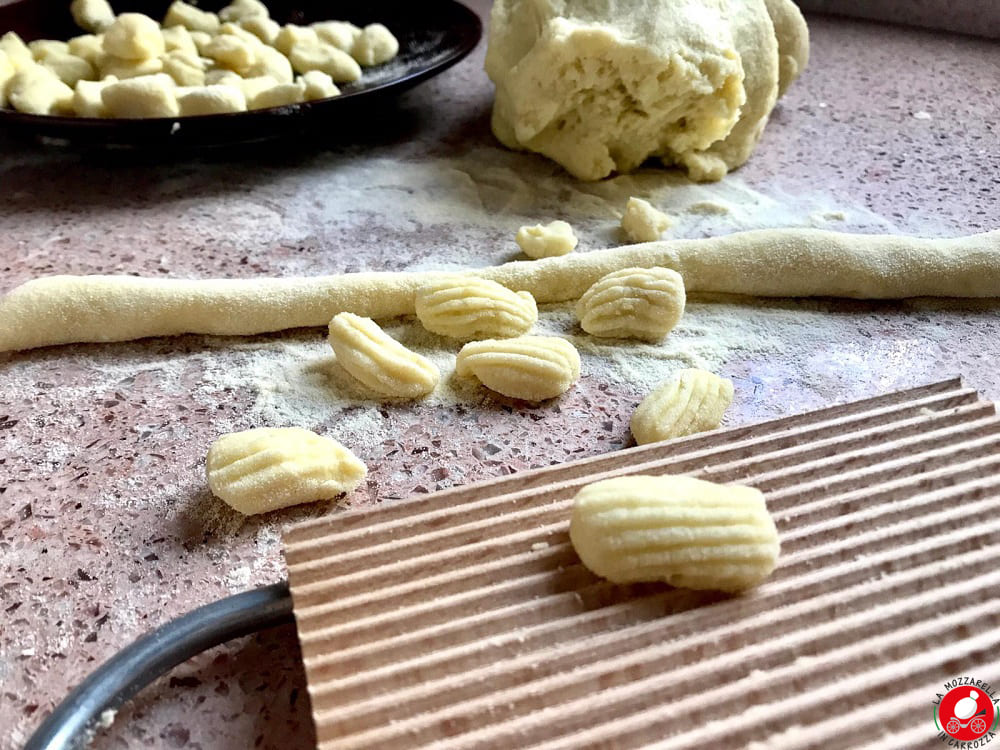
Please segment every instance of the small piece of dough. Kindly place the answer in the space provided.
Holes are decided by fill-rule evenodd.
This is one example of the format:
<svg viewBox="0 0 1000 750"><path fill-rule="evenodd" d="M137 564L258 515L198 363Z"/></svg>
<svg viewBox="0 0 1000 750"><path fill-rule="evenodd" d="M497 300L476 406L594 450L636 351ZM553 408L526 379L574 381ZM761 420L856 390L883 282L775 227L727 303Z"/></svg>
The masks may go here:
<svg viewBox="0 0 1000 750"><path fill-rule="evenodd" d="M7 87L7 96L9 104L19 112L38 115L71 115L74 91L63 82L51 71L39 65L20 69L9 81Z"/></svg>
<svg viewBox="0 0 1000 750"><path fill-rule="evenodd" d="M596 574L618 584L662 581L674 586L694 589L739 592L761 584L776 567L780 546L777 530L761 492L748 486L722 485L685 476L634 476L610 478L584 486L575 496L570 525L570 540L585 566Z"/></svg>
<svg viewBox="0 0 1000 750"><path fill-rule="evenodd" d="M94 67L85 59L66 53L52 52L40 64L54 73L58 78L69 86L74 87L79 80L93 80L95 76Z"/></svg>
<svg viewBox="0 0 1000 750"><path fill-rule="evenodd" d="M90 81L82 80L77 83L74 91L73 104L74 113L81 117L104 118L110 116L103 102L102 92L105 87L117 81L113 76L99 81Z"/></svg>
<svg viewBox="0 0 1000 750"><path fill-rule="evenodd" d="M220 25L219 32L220 35L227 35L234 36L242 40L255 47L260 44L261 40L256 35L245 29L239 24L232 22L225 22Z"/></svg>
<svg viewBox="0 0 1000 750"><path fill-rule="evenodd" d="M262 16L251 16L242 18L238 22L239 26L256 37L265 44L273 45L281 28L279 24L268 17Z"/></svg>
<svg viewBox="0 0 1000 750"><path fill-rule="evenodd" d="M246 111L247 107L245 97L241 88L227 85L211 85L207 86L197 86L177 96L181 116L190 116L219 114Z"/></svg>
<svg viewBox="0 0 1000 750"><path fill-rule="evenodd" d="M259 514L299 504L333 498L353 490L362 482L367 473L366 465L338 441L301 428L260 428L224 435L216 440L209 449L206 462L207 481L212 492L237 511L245 515Z"/></svg>
<svg viewBox="0 0 1000 750"><path fill-rule="evenodd" d="M932 239L893 235L861 235L813 229L753 230L705 239L661 241L466 271L467 275L495 280L509 289L529 291L539 304L578 299L596 281L611 272L632 267L669 267L682 275L687 292L722 293L777 297L836 296L859 299L893 299L916 297L1000 298L1000 230L962 237ZM337 312L348 311L377 319L415 314L415 290L442 274L435 272L369 272L308 277L191 280L98 275L42 277L22 284L0 299L0 351L78 342L104 342L189 333L244 335L326 324Z"/></svg>
<svg viewBox="0 0 1000 750"><path fill-rule="evenodd" d="M219 17L223 22L238 21L246 18L255 17L269 17L269 11L265 4L257 0L234 0L230 4L223 8L219 13Z"/></svg>
<svg viewBox="0 0 1000 750"><path fill-rule="evenodd" d="M3 34L0 38L0 50L6 54L9 63L14 67L16 72L34 65L35 61L31 51L18 34L11 31Z"/></svg>
<svg viewBox="0 0 1000 750"><path fill-rule="evenodd" d="M392 59L397 55L399 48L398 41L388 28L378 22L365 26L361 33L355 37L354 42L349 51L352 57L360 64L364 66L371 66L381 64Z"/></svg>
<svg viewBox="0 0 1000 750"><path fill-rule="evenodd" d="M383 396L402 398L414 398L423 396L433 391L440 379L440 372L432 362L408 349L387 334L372 320L349 313L340 313L330 321L328 340L335 353L340 366L365 386Z"/></svg>
<svg viewBox="0 0 1000 750"><path fill-rule="evenodd" d="M191 39L194 44L199 55L205 56L205 51L211 43L214 36L210 33L198 30L189 30L188 32Z"/></svg>
<svg viewBox="0 0 1000 750"><path fill-rule="evenodd" d="M253 110L265 108L287 106L300 103L305 100L305 84L300 81L295 83L279 83L256 93L248 102L248 108Z"/></svg>
<svg viewBox="0 0 1000 750"><path fill-rule="evenodd" d="M456 373L460 376L474 376L487 388L512 398L536 402L556 397L567 391L580 376L580 357L572 343L557 337L523 336L510 339L475 341L462 347L456 361Z"/></svg>
<svg viewBox="0 0 1000 750"><path fill-rule="evenodd" d="M201 57L185 52L177 50L167 53L162 58L162 71L171 77L178 86L202 86L205 82L205 72Z"/></svg>
<svg viewBox="0 0 1000 750"><path fill-rule="evenodd" d="M257 60L244 74L247 77L270 76L282 84L291 84L294 79L294 73L290 62L287 57L273 47L261 45L256 49Z"/></svg>
<svg viewBox="0 0 1000 750"><path fill-rule="evenodd" d="M103 35L87 34L71 38L68 42L67 46L69 53L86 60L96 66L98 62L104 53L103 46Z"/></svg>
<svg viewBox="0 0 1000 750"><path fill-rule="evenodd" d="M126 60L144 60L157 57L165 52L165 43L158 23L146 15L138 13L123 13L104 31L103 42L104 51L115 57Z"/></svg>
<svg viewBox="0 0 1000 750"><path fill-rule="evenodd" d="M193 32L197 31L212 34L217 33L220 25L220 20L217 14L202 10L181 0L175 0L169 7L164 18L163 27L182 26Z"/></svg>
<svg viewBox="0 0 1000 750"><path fill-rule="evenodd" d="M111 117L130 118L176 117L180 114L173 80L166 73L136 77L110 84L102 90L102 100Z"/></svg>
<svg viewBox="0 0 1000 750"><path fill-rule="evenodd" d="M586 291L576 305L576 313L582 328L592 335L603 337L632 338L651 340L660 339L672 330L680 320L685 308L686 296L683 278L673 270L655 267L623 269L604 276Z"/></svg>
<svg viewBox="0 0 1000 750"><path fill-rule="evenodd" d="M0 107L7 107L7 90L9 82L15 76L16 71L8 56L3 50L0 50Z"/></svg>
<svg viewBox="0 0 1000 750"><path fill-rule="evenodd" d="M199 52L189 30L180 25L163 28L161 32L164 40L166 53L179 52L196 57L199 56Z"/></svg>
<svg viewBox="0 0 1000 750"><path fill-rule="evenodd" d="M669 216L653 207L650 203L640 198L629 197L621 224L623 230L630 241L637 243L654 241L659 240L663 232L671 226L673 222Z"/></svg>
<svg viewBox="0 0 1000 750"><path fill-rule="evenodd" d="M415 314L427 331L466 341L478 338L511 338L527 333L538 319L537 306L533 297L527 292L514 292L495 282L476 278L456 276L440 278L418 289L415 298Z"/></svg>
<svg viewBox="0 0 1000 750"><path fill-rule="evenodd" d="M239 37L228 34L220 34L214 38L205 50L205 55L213 60L220 66L233 71L243 76L248 74L258 59L257 51L260 47L259 40L251 43Z"/></svg>
<svg viewBox="0 0 1000 750"><path fill-rule="evenodd" d="M29 42L28 47L32 54L33 58L36 62L41 62L51 55L56 54L70 54L68 42L56 40L41 39Z"/></svg>
<svg viewBox="0 0 1000 750"><path fill-rule="evenodd" d="M339 96L340 91L333 81L332 77L327 74L320 71L310 71L298 77L297 82L304 86L304 100L311 101Z"/></svg>
<svg viewBox="0 0 1000 750"><path fill-rule="evenodd" d="M353 23L342 21L323 21L311 24L311 28L315 30L319 39L344 51L350 53L356 41L362 33L362 29Z"/></svg>
<svg viewBox="0 0 1000 750"><path fill-rule="evenodd" d="M101 32L113 24L116 16L107 0L71 0L70 11L74 20L80 28L90 32L97 33Z"/></svg>
<svg viewBox="0 0 1000 750"><path fill-rule="evenodd" d="M528 257L536 259L560 256L570 253L578 244L578 240L570 224L561 220L555 220L546 225L523 226L517 231L515 239L520 248Z"/></svg>
<svg viewBox="0 0 1000 750"><path fill-rule="evenodd" d="M162 72L164 67L164 60L158 57L145 60L125 60L109 55L104 55L97 63L101 78L114 77L121 80L154 75Z"/></svg>
<svg viewBox="0 0 1000 750"><path fill-rule="evenodd" d="M292 48L297 45L314 45L320 42L317 32L314 28L292 24L285 24L280 30L274 39L273 46L279 51L286 56L290 55Z"/></svg>
<svg viewBox="0 0 1000 750"><path fill-rule="evenodd" d="M642 400L631 417L631 430L637 444L641 445L684 436L718 428L725 412L733 400L734 389L731 381L701 369L686 369L679 372L677 378L664 381Z"/></svg>
<svg viewBox="0 0 1000 750"><path fill-rule="evenodd" d="M329 75L334 82L341 83L357 81L361 76L361 69L357 62L348 54L331 45L322 42L294 44L288 56L294 70L303 73L315 70L321 71Z"/></svg>

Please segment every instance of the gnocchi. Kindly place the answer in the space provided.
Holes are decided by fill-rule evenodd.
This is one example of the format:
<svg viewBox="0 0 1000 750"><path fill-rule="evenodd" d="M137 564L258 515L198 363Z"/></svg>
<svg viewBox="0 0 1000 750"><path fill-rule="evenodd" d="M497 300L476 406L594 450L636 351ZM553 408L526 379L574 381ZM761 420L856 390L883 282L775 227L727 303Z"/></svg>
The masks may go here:
<svg viewBox="0 0 1000 750"><path fill-rule="evenodd" d="M776 527L760 491L750 487L715 483L684 476L639 476L617 477L582 487L574 499L570 525L570 541L585 566L596 574L618 584L661 581L677 587L737 592L752 588L766 579L776 567L780 546Z"/></svg>
<svg viewBox="0 0 1000 750"><path fill-rule="evenodd" d="M306 429L292 428L260 428L224 435L216 440L209 449L206 462L207 481L211 492L243 515L259 514L298 504L332 498L352 490L359 485L367 473L366 465L347 448L334 439L318 435Z"/></svg>
<svg viewBox="0 0 1000 750"><path fill-rule="evenodd" d="M468 340L485 337L504 338L520 336L530 330L538 318L537 304L529 292L514 292L494 281L472 277L444 276L419 288L415 296L416 316L428 331L453 338Z"/></svg>
<svg viewBox="0 0 1000 750"><path fill-rule="evenodd" d="M165 44L159 24L148 16L138 13L123 13L105 30L103 37L103 48L106 53L122 60L145 60L162 55L165 51Z"/></svg>
<svg viewBox="0 0 1000 750"><path fill-rule="evenodd" d="M116 17L107 0L72 0L71 11L78 24L89 32L65 41L41 39L27 44L13 31L0 36L0 107L10 106L32 114L74 115L85 117L172 117L284 106L340 96L337 82L350 83L362 77L361 65L379 64L398 54L399 43L385 26L373 23L363 29L344 21L321 21L310 26L278 25L260 0L234 0L217 14L203 10L183 0L172 1L161 24L141 13L122 13ZM78 82L118 84L137 78L148 79L132 88L86 85L76 90ZM221 84L242 92L243 103L233 91L192 91ZM128 92L138 93L140 99L129 104L123 100ZM31 71L17 79L13 97L8 95L17 72ZM53 77L67 85L72 93L52 84ZM38 92L27 91L28 82L42 86ZM39 65L55 75L49 78L36 70ZM110 87L110 106L102 98ZM173 93L163 90L169 79Z"/></svg>
<svg viewBox="0 0 1000 750"><path fill-rule="evenodd" d="M686 302L686 294L682 276L671 269L655 267L651 268L629 268L607 274L592 285L577 302L576 313L583 330L595 336L655 340L663 337L675 327L682 317Z"/></svg>
<svg viewBox="0 0 1000 750"><path fill-rule="evenodd" d="M556 220L546 225L523 226L517 231L515 239L522 252L530 258L535 259L565 255L574 250L579 242L570 224L561 220Z"/></svg>
<svg viewBox="0 0 1000 750"><path fill-rule="evenodd" d="M64 115L72 112L72 106L74 91L49 70L39 65L33 64L18 71L12 76L7 85L7 97L10 104L20 112L42 115Z"/></svg>
<svg viewBox="0 0 1000 750"><path fill-rule="evenodd" d="M336 355L338 363L351 375L368 388L383 396L402 398L413 398L425 395L434 390L440 378L439 370L432 362L410 350L389 336L371 319L345 312L337 315L330 321L328 340Z"/></svg>
<svg viewBox="0 0 1000 750"><path fill-rule="evenodd" d="M640 402L631 419L631 431L638 445L645 444L688 435L718 428L725 412L733 400L734 389L731 381L704 370L696 369L684 369L677 378L666 381L658 386Z"/></svg>
<svg viewBox="0 0 1000 750"><path fill-rule="evenodd" d="M128 118L175 117L180 115L173 80L165 74L141 76L112 83L102 89L102 101L109 114L113 117Z"/></svg>
<svg viewBox="0 0 1000 750"><path fill-rule="evenodd" d="M650 203L640 198L630 197L627 203L621 224L622 228L629 240L636 243L655 241L674 223L669 216L653 207Z"/></svg>
<svg viewBox="0 0 1000 750"><path fill-rule="evenodd" d="M457 357L456 372L459 376L474 376L486 387L508 397L536 402L555 397L567 391L580 376L580 355L569 341L556 337L522 336L514 339L494 339L474 342L464 345Z"/></svg>

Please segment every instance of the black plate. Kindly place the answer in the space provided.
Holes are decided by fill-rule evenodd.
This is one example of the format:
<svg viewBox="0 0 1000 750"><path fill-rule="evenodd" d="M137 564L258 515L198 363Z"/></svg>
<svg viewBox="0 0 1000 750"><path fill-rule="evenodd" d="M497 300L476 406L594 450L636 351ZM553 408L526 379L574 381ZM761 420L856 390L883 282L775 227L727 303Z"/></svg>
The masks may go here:
<svg viewBox="0 0 1000 750"><path fill-rule="evenodd" d="M326 0L264 0L277 22L306 24L322 20L347 20L359 25L378 22L387 26L401 42L398 57L383 65L364 68L361 80L341 86L341 96L299 104L237 113L176 118L130 119L98 119L31 115L0 108L0 130L54 144L104 145L110 147L154 147L219 146L276 138L331 123L364 106L380 103L456 64L474 48L482 35L482 24L475 13L454 0L376 0L337 2ZM68 9L69 0L24 0L0 7L0 34L13 29L27 41L44 38L64 40L82 33L73 22ZM171 0L111 0L116 12L143 12L160 21ZM228 0L205 0L197 4L205 10L217 10L228 4Z"/></svg>

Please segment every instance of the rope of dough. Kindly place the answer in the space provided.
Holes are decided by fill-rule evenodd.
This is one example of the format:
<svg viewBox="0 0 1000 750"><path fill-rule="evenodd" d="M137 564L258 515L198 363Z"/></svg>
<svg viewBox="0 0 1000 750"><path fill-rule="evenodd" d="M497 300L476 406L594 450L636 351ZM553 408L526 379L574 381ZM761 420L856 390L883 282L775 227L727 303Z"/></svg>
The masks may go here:
<svg viewBox="0 0 1000 750"><path fill-rule="evenodd" d="M661 266L674 269L683 276L687 290L773 297L833 296L866 299L890 299L921 296L1000 298L1000 230L952 239L925 239L899 236L857 235L805 229L747 231L708 239L659 241L467 271L517 290L527 290L541 303L578 299L593 282L609 272L623 268ZM376 319L414 313L414 290L437 272L375 272L299 278L181 280L136 278L128 276L55 276L29 281L0 298L0 352L75 342L107 342L186 333L245 335L299 327L326 325L334 315L345 310Z"/></svg>

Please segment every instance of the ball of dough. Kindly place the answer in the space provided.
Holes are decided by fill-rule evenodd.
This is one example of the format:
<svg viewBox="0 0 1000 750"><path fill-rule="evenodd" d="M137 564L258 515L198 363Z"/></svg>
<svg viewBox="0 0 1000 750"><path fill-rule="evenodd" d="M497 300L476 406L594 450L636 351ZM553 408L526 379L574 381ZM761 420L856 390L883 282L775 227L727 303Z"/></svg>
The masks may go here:
<svg viewBox="0 0 1000 750"><path fill-rule="evenodd" d="M223 435L210 446L206 462L207 480L212 492L237 511L246 515L258 514L298 504L333 498L356 488L367 475L367 467L351 451L334 439L318 435L308 430L293 428L261 428Z"/></svg>
<svg viewBox="0 0 1000 750"><path fill-rule="evenodd" d="M629 240L636 243L656 241L660 238L663 232L671 226L673 222L669 216L653 207L650 203L642 199L631 197L628 200L621 224L622 228Z"/></svg>
<svg viewBox="0 0 1000 750"><path fill-rule="evenodd" d="M97 63L101 78L115 77L121 80L158 74L163 71L164 63L163 59L158 57L145 60L125 60L109 55L104 55Z"/></svg>
<svg viewBox="0 0 1000 750"><path fill-rule="evenodd" d="M49 56L55 54L70 54L68 42L53 40L41 39L29 42L28 47L32 54L33 58L36 62L42 62Z"/></svg>
<svg viewBox="0 0 1000 750"><path fill-rule="evenodd" d="M319 38L315 29L311 27L306 27L293 24L287 24L280 29L274 40L273 46L284 55L290 55L292 48L297 45L313 45L319 43Z"/></svg>
<svg viewBox="0 0 1000 750"><path fill-rule="evenodd" d="M123 13L117 17L104 33L103 44L104 50L109 54L124 60L144 60L162 55L165 50L165 44L159 25L151 18L141 13Z"/></svg>
<svg viewBox="0 0 1000 750"><path fill-rule="evenodd" d="M287 57L276 49L265 45L260 45L256 50L256 62L243 74L247 77L271 76L280 84L291 84L294 79L294 73L290 62Z"/></svg>
<svg viewBox="0 0 1000 750"><path fill-rule="evenodd" d="M142 118L175 117L179 115L179 108L176 97L175 85L172 79L165 73L131 78L110 84L102 90L102 100L111 117L130 118Z"/></svg>
<svg viewBox="0 0 1000 750"><path fill-rule="evenodd" d="M162 71L171 77L178 86L202 86L205 82L205 72L201 57L185 52L175 50L164 55L162 59Z"/></svg>
<svg viewBox="0 0 1000 750"><path fill-rule="evenodd" d="M278 23L267 17L263 16L251 16L242 18L238 22L239 26L256 37L265 44L273 45L281 27Z"/></svg>
<svg viewBox="0 0 1000 750"><path fill-rule="evenodd" d="M537 304L529 292L513 292L495 281L465 276L442 276L418 288L415 295L415 310L417 318L426 329L437 334L463 340L482 338L507 338L519 336L528 332L538 319Z"/></svg>
<svg viewBox="0 0 1000 750"><path fill-rule="evenodd" d="M516 234L515 239L522 251L529 257L535 259L565 255L573 250L578 245L578 240L570 224L561 220L556 220L546 225L521 226Z"/></svg>
<svg viewBox="0 0 1000 750"><path fill-rule="evenodd" d="M737 592L751 588L763 582L774 570L780 550L777 530L761 492L751 487L718 484L684 476L639 476L614 477L587 485L575 495L570 525L570 540L585 566L596 574L618 584L661 581L680 587Z"/></svg>
<svg viewBox="0 0 1000 750"><path fill-rule="evenodd" d="M212 59L221 67L226 68L242 75L247 75L257 60L257 51L260 45L259 40L252 43L238 37L228 34L221 34L213 38L205 51L206 56Z"/></svg>

